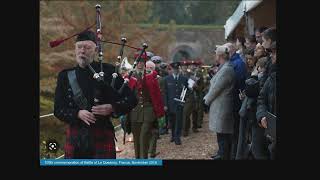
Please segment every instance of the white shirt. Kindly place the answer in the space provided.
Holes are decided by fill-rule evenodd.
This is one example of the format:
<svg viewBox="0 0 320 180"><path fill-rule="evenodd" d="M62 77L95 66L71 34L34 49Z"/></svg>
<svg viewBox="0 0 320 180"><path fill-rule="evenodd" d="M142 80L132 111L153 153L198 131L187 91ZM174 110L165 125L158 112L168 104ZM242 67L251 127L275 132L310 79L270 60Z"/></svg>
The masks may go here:
<svg viewBox="0 0 320 180"><path fill-rule="evenodd" d="M175 75L174 73L173 75L174 79L177 80L178 80L179 76L179 74Z"/></svg>

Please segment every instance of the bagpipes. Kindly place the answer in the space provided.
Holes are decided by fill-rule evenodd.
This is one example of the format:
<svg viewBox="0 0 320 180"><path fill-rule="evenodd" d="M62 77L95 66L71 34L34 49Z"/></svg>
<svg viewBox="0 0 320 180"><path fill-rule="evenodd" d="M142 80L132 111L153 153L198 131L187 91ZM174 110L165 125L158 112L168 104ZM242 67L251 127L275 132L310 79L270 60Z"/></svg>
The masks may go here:
<svg viewBox="0 0 320 180"><path fill-rule="evenodd" d="M142 44L142 48L133 47L133 46L126 45L127 39L124 37L121 38L121 43L117 43L115 42L102 40L102 36L101 11L101 5L97 4L95 7L96 11L96 22L88 27L84 30L78 33L73 34L73 35L66 38L53 41L49 42L49 46L52 48L57 47L65 41L90 29L96 24L96 36L97 40L96 42L98 50L98 60L100 64L100 68L98 72L88 63L88 67L92 73L94 79L98 82L96 87L94 87L94 104L97 105L104 104L103 99L102 93L104 87L108 88L108 92L111 92L110 97L119 97L123 96L123 91L128 85L129 80L132 75L133 71L130 71L128 78L125 79L121 87L120 87L118 91L115 87L115 83L118 76L122 56L124 51L124 47L127 47L141 51L134 61L133 70L137 64L140 60L145 51L149 46L145 43ZM109 85L105 80L105 76L103 69L103 43L113 44L116 45L120 45L121 47L119 52L119 56L117 56L117 61L115 65L115 71L112 75L112 79ZM113 113L112 116L113 118L117 118L120 116ZM126 128L123 128L126 135ZM124 140L125 142L125 135ZM112 101L114 100L109 100Z"/></svg>

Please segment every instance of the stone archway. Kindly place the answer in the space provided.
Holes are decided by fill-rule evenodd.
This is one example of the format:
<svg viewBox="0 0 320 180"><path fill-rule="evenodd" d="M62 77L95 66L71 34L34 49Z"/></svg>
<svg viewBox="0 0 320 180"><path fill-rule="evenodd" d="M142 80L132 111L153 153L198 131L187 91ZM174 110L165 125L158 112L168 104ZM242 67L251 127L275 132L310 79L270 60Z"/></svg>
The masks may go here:
<svg viewBox="0 0 320 180"><path fill-rule="evenodd" d="M183 59L192 59L196 58L196 54L195 50L191 46L185 45L181 45L177 47L172 51L171 55L170 55L173 62L177 62L182 60Z"/></svg>

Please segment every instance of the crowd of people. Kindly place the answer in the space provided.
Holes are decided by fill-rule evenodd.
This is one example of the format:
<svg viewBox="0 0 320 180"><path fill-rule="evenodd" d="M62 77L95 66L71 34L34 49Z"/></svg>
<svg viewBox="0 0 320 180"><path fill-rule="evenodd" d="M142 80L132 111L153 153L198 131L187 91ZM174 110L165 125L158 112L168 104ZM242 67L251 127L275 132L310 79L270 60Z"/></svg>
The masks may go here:
<svg viewBox="0 0 320 180"><path fill-rule="evenodd" d="M209 91L204 98L206 105L210 106L209 119L209 128L217 134L217 138L219 149L218 153L211 157L215 160L223 159L227 160L260 159L275 159L276 155L276 139L275 128L277 111L276 106L276 29L263 27L256 30L255 36L241 37L237 37L235 42L229 42L216 48L215 55L219 70L215 74L210 81L210 86Z"/></svg>
<svg viewBox="0 0 320 180"><path fill-rule="evenodd" d="M217 140L219 148L218 152L211 157L215 160L223 159L227 160L258 159L275 159L276 145L276 138L272 135L268 134L270 128L276 128L268 121L274 121L274 119L269 119L269 114L276 116L276 28L270 28L262 27L256 30L255 34L247 37L238 37L234 40L222 45L217 46L213 60L214 65L209 69L203 68L200 61L188 61L182 60L178 62L165 63L162 58L148 51L145 57L146 65L146 73L154 74L158 81L161 98L158 100L163 101L164 116L154 118L153 125L148 126L150 130L146 130L143 132L146 139L142 140L137 138L137 133L133 133L135 145L144 144L143 146L150 148L136 150L136 158L142 158L155 157L160 153L156 151L157 140L161 135L171 133L171 141L178 145L182 145L181 136L185 137L189 135L192 126L192 133L197 133L202 126L204 113L209 113L209 129L217 134ZM122 68L124 74L129 73L128 69ZM146 113L140 117L149 118L149 115ZM143 152L144 156L139 156L139 152ZM143 71L143 65L141 64L141 71Z"/></svg>
<svg viewBox="0 0 320 180"><path fill-rule="evenodd" d="M107 102L96 104L95 92L91 87L103 87L97 84L90 74L90 67L99 68L99 64L93 61L96 47L96 38L92 32L86 32L79 35L76 44L76 59L79 65L72 69L68 69L59 73L55 101L55 116L68 124L65 149L65 158L116 158L113 127L109 122L113 114L117 113L120 117L122 127L126 133L132 133L134 142L135 158L147 159L156 157L159 153L156 148L158 139L165 134L171 134L170 142L180 146L183 142L181 136L186 137L191 133L198 133L203 126L204 113L208 113L210 130L216 133L219 151L211 157L215 160L265 159L275 159L276 149L276 137L271 132L276 116L276 28L257 28L254 36L238 37L234 40L216 47L212 62L213 66L208 69L204 68L199 60L184 60L168 63L162 57L151 52L146 52L142 54L136 53L133 58L137 60L135 69L128 68L124 63L120 65L115 87L119 88L123 83L128 82L128 86L125 90L125 96L119 97L111 93L109 86L104 87L103 99ZM103 66L107 84L111 84L111 75L115 70L114 66L105 63ZM80 107L79 102L86 102L86 106ZM72 76L74 81L79 80L78 85L70 80ZM74 90L78 87L84 92ZM71 72L75 72L73 76Z"/></svg>

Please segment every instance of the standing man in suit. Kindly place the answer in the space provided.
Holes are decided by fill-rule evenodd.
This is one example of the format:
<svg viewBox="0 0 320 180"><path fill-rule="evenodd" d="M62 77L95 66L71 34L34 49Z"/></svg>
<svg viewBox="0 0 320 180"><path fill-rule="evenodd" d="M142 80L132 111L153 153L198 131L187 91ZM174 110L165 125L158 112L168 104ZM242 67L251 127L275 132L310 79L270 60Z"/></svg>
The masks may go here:
<svg viewBox="0 0 320 180"><path fill-rule="evenodd" d="M172 133L171 142L175 142L176 145L181 145L181 138L180 140L181 135L183 119L182 116L183 110L183 106L184 105L179 102L174 100L174 98L180 99L180 96L183 89L183 87L188 87L187 78L181 74L179 70L180 62L174 62L170 64L173 70L173 73L165 78L164 83L164 91L165 111L167 111L169 115L169 121L171 125L171 131Z"/></svg>

